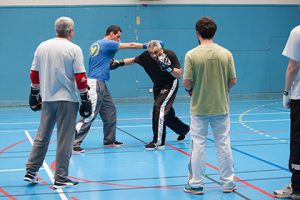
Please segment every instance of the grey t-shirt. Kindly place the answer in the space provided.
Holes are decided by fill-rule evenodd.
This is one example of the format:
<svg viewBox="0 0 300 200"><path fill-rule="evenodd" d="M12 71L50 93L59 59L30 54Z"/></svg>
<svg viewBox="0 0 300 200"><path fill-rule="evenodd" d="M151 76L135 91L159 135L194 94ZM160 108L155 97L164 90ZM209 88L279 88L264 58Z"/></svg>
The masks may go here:
<svg viewBox="0 0 300 200"><path fill-rule="evenodd" d="M53 38L48 40L41 43L37 48L35 52L34 57L32 64L31 70L39 71L40 84L42 100L47 102L58 101L63 101L78 102L78 95L77 88L74 75L77 73L81 73L85 72L84 62L83 61L83 56L81 48L77 45L64 38Z"/></svg>

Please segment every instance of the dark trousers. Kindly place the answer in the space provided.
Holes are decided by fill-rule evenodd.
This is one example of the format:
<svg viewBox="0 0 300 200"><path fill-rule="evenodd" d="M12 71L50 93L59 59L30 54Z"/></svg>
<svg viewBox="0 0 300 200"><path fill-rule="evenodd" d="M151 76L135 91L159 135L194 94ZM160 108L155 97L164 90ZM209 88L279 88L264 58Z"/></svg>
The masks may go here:
<svg viewBox="0 0 300 200"><path fill-rule="evenodd" d="M153 141L158 143L158 145L162 144L163 145L165 144L166 134L166 126L172 130L179 135L182 134L186 134L189 130L189 126L181 121L178 117L176 117L175 111L173 107L172 108L178 89L178 81L177 79L172 82L159 87L153 87L154 103L153 108L152 119Z"/></svg>
<svg viewBox="0 0 300 200"><path fill-rule="evenodd" d="M74 147L79 147L87 135L93 122L99 114L103 122L103 134L104 132L103 144L110 144L116 141L116 118L117 114L116 112L116 108L114 104L110 93L104 81L93 79L88 79L88 83L90 87L89 94L92 102L92 106L93 112L91 116L87 118L80 118L76 125L76 132L75 136Z"/></svg>
<svg viewBox="0 0 300 200"><path fill-rule="evenodd" d="M33 173L38 172L44 161L55 125L57 123L57 141L55 173L54 178L56 180L64 180L68 179L69 169L69 161L71 157L72 153L72 145L74 140L75 128L76 119L79 105L77 102L59 101L53 102L43 102L42 105L40 124L37 134L34 140L33 146L26 165L26 170Z"/></svg>
<svg viewBox="0 0 300 200"><path fill-rule="evenodd" d="M289 164L289 168L292 173L291 181L293 190L293 192L300 193L300 100L292 100L290 106L291 104L290 121L290 153Z"/></svg>

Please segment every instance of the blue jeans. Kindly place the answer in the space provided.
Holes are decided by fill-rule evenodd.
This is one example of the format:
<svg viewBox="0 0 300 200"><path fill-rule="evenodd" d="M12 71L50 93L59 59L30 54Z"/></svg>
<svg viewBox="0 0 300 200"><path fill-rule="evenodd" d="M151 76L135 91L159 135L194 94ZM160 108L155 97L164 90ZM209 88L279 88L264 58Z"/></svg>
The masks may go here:
<svg viewBox="0 0 300 200"><path fill-rule="evenodd" d="M191 119L190 132L192 141L191 142L191 149L192 151L189 166L189 180L188 182L190 186L196 188L203 187L204 183L205 174L206 156L206 147L208 131L208 125L210 125L215 140L215 144L217 151L217 155L219 167L219 171L221 183L224 189L229 189L235 186L234 180L233 159L230 142L229 129L230 131L230 119L228 114L224 115L191 115Z"/></svg>

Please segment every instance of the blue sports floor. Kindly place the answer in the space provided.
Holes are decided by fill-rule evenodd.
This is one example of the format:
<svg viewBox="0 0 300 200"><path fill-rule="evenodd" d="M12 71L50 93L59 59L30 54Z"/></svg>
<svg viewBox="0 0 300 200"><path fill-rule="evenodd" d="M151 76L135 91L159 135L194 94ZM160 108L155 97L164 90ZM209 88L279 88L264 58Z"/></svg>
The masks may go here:
<svg viewBox="0 0 300 200"><path fill-rule="evenodd" d="M123 147L103 147L102 142L103 135L101 122L98 118L94 123L82 146L87 151L83 154L73 154L70 163L70 177L80 182L79 186L60 190L53 190L52 185L53 169L55 165L56 132L54 132L47 156L43 166L38 173L40 180L39 185L31 185L23 181L25 170L25 164L32 145L32 140L35 136L39 121L39 112L34 113L28 107L0 108L0 199L28 199L32 200L39 199L47 200L60 199L82 200L93 199L115 200L119 199L138 200L165 200L169 199L188 200L239 200L245 199L264 200L273 199L273 190L280 188L289 182L290 174L287 166L289 151L289 110L282 108L281 99L267 98L263 99L253 98L239 100L231 99L231 138L235 164L235 177L238 188L234 193L224 194L219 184L218 166L215 154L214 141L210 133L207 151L207 177L204 190L205 194L200 196L183 192L183 188L187 181L188 171L187 167L190 151L190 140L189 135L183 143L176 142L177 135L167 129L167 144L165 150L155 151L147 151L142 147L152 139L151 122L152 102L136 103L116 103L118 112L117 139L125 143ZM185 122L189 123L189 100L177 100L174 105L177 115Z"/></svg>

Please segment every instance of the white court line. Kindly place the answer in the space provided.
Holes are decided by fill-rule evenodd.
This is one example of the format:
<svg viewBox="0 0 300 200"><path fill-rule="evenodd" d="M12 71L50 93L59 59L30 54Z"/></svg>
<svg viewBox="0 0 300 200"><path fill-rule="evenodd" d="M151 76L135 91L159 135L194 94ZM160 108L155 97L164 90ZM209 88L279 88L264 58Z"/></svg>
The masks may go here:
<svg viewBox="0 0 300 200"><path fill-rule="evenodd" d="M11 172L22 171L26 171L25 167L24 169L4 169L0 170L0 174L2 172ZM44 168L40 168L40 170L44 170Z"/></svg>
<svg viewBox="0 0 300 200"><path fill-rule="evenodd" d="M239 124L239 123L243 125L245 123L257 123L274 122L283 122L291 120L289 119L276 119L272 120L257 120L239 121L231 121L231 124ZM149 127L153 125L151 124L141 124L139 125L119 125L116 127L123 128L132 128L145 127ZM22 132L25 130L23 129L18 129L14 130L11 129L7 130L0 130L0 134L3 133L9 133ZM91 129L94 129L103 128L103 126L92 126ZM26 131L31 131L35 132L38 130L36 129L31 129L33 130L28 130ZM56 131L56 130L57 129L53 130Z"/></svg>
<svg viewBox="0 0 300 200"><path fill-rule="evenodd" d="M245 121L243 120L244 116L246 116L250 115L249 113L255 110L257 110L266 107L266 106L278 104L278 102L274 103L273 101L273 103L260 105L258 106L253 107L249 109L242 113L239 117L239 123L247 129L256 133L256 134L263 135L266 137L270 137L274 140L278 140L278 138L274 137L273 136L266 133L262 131L258 130L255 129L247 125L246 123L251 123L259 121L260 122L279 122L288 121L291 119L283 119L265 120L255 120ZM279 141L285 142L285 140L281 140ZM282 113L281 111L280 113Z"/></svg>
<svg viewBox="0 0 300 200"><path fill-rule="evenodd" d="M291 120L289 119L275 119L273 120L255 120L241 121L244 123L253 123L268 122L282 122ZM233 121L235 122L230 122L233 123L240 123L240 121Z"/></svg>
<svg viewBox="0 0 300 200"><path fill-rule="evenodd" d="M0 123L0 127L2 125L17 125L34 124L38 124L41 122L37 122L38 121L34 122L8 122ZM272 115L285 114L289 115L289 112L272 112L268 113L248 113L247 116L265 115ZM145 117L141 118L118 118L117 121L129 121L146 120L150 120L153 118L149 117ZM189 114L188 116L177 116L180 118L190 118ZM239 116L243 114L241 114L230 114L230 116ZM97 121L102 122L102 120L96 119L94 120ZM21 131L23 131L22 129Z"/></svg>
<svg viewBox="0 0 300 200"><path fill-rule="evenodd" d="M44 168L46 171L53 185L54 183L54 176L45 160L44 160L43 164ZM55 189L61 198L63 200L68 200L68 199L64 193L62 189ZM32 146L33 144L33 140L28 131L26 130L24 131L27 137L31 144Z"/></svg>

